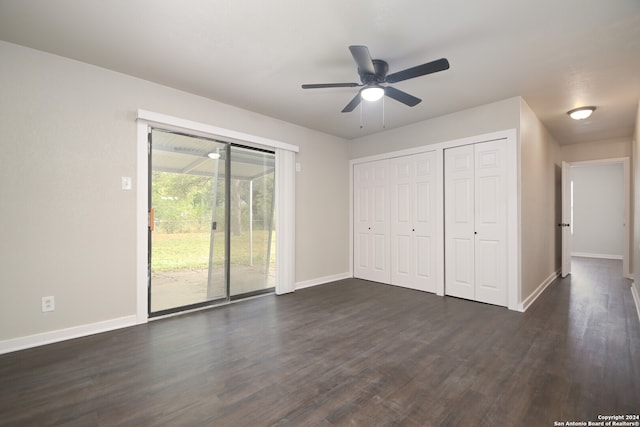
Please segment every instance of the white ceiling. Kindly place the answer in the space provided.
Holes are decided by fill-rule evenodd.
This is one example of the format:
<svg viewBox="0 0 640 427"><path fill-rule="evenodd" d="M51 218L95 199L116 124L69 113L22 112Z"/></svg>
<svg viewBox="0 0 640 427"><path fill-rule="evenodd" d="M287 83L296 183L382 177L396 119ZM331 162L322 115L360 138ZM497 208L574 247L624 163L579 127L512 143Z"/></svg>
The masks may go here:
<svg viewBox="0 0 640 427"><path fill-rule="evenodd" d="M384 104L384 124L389 129L518 95L523 97L558 141L564 144L631 136L640 97L640 0L337 0L313 1L291 0L0 0L0 39L60 55L149 80L320 131L350 139L383 130L381 103L365 105L351 113L340 113L359 88L301 90L301 83L360 82L348 46L356 43L368 46L373 57L388 61L391 73L443 57L450 61L450 70L394 84L398 88L424 100L413 109L388 98ZM567 118L566 110L583 105L595 105L598 109L591 118L577 123Z"/></svg>

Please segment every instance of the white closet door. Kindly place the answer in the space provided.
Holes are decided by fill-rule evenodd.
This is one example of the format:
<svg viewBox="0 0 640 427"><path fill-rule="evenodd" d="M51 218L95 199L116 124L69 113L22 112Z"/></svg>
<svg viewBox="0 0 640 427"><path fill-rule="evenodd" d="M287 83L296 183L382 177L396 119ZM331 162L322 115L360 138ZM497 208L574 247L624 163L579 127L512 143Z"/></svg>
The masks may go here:
<svg viewBox="0 0 640 427"><path fill-rule="evenodd" d="M386 283L390 283L389 238L388 160L379 161L354 165L354 276L359 278Z"/></svg>
<svg viewBox="0 0 640 427"><path fill-rule="evenodd" d="M506 279L507 275L507 188L506 141L494 141L447 149L445 153L445 294L503 306L507 305Z"/></svg>
<svg viewBox="0 0 640 427"><path fill-rule="evenodd" d="M506 146L504 141L494 141L475 145L475 231L476 301L505 306L507 305L506 281L507 273L506 261L507 257L507 217Z"/></svg>
<svg viewBox="0 0 640 427"><path fill-rule="evenodd" d="M475 300L475 274L474 259L475 246L474 230L475 226L474 207L474 150L473 145L468 145L445 150L445 293L452 296Z"/></svg>
<svg viewBox="0 0 640 427"><path fill-rule="evenodd" d="M434 185L436 181L435 172L436 152L430 152L396 158L390 161L391 227L391 284L435 293L436 284L435 277L436 269L435 226L436 206Z"/></svg>

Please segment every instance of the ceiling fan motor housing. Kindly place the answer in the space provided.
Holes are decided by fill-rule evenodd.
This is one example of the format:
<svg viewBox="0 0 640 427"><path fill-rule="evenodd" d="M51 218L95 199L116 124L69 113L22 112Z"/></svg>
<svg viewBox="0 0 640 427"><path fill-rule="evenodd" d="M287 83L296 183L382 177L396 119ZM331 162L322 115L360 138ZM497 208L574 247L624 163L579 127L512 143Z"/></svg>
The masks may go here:
<svg viewBox="0 0 640 427"><path fill-rule="evenodd" d="M375 70L375 74L371 74L364 72L363 73L359 67L358 72L360 76L361 82L366 85L374 83L384 83L388 72L388 64L385 60L373 59L372 62Z"/></svg>

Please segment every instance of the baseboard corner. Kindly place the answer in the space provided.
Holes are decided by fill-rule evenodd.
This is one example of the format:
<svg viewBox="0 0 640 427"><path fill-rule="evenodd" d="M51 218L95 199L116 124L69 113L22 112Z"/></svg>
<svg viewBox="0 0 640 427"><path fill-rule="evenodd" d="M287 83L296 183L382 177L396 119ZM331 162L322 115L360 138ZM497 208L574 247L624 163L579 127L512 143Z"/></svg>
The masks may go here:
<svg viewBox="0 0 640 427"><path fill-rule="evenodd" d="M635 282L632 282L631 286L631 290L632 296L635 304L636 310L636 314L637 312L639 323L640 321L640 296L635 285Z"/></svg>
<svg viewBox="0 0 640 427"><path fill-rule="evenodd" d="M345 272L340 274L332 275L304 281L298 282L295 285L295 289L298 290L328 283L353 277L349 272Z"/></svg>
<svg viewBox="0 0 640 427"><path fill-rule="evenodd" d="M556 270L543 281L524 301L518 304L517 311L524 312L529 308L546 289L549 285L555 281L560 275L560 270Z"/></svg>

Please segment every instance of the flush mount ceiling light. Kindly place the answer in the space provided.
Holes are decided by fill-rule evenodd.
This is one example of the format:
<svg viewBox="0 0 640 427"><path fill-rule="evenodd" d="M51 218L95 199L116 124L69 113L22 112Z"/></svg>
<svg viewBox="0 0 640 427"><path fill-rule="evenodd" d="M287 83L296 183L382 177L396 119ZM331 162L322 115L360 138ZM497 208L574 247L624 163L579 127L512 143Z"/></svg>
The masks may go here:
<svg viewBox="0 0 640 427"><path fill-rule="evenodd" d="M384 96L385 91L381 86L377 85L370 85L361 90L360 94L363 99L367 101L372 101L370 102L376 101L380 99Z"/></svg>
<svg viewBox="0 0 640 427"><path fill-rule="evenodd" d="M567 113L572 119L577 120L582 120L588 118L595 111L596 107L592 106L587 106L589 107L582 107L570 110Z"/></svg>
<svg viewBox="0 0 640 427"><path fill-rule="evenodd" d="M209 154L208 152L208 157L212 159L218 159L220 158L220 154L219 153L211 152Z"/></svg>

